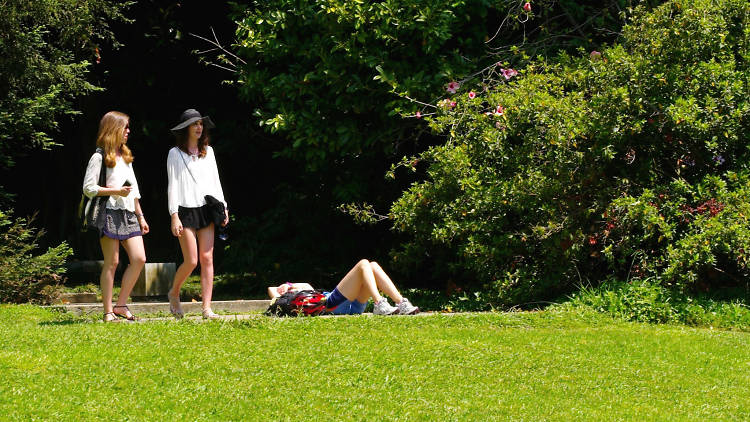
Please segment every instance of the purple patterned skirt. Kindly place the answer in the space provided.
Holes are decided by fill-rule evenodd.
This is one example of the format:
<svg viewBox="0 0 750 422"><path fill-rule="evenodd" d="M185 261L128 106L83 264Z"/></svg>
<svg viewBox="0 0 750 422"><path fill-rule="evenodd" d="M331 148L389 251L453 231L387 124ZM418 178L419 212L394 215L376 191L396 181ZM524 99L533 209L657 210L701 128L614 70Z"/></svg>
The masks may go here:
<svg viewBox="0 0 750 422"><path fill-rule="evenodd" d="M133 237L142 235L141 228L135 213L122 209L111 209L107 208L105 216L105 224L100 232L100 236L104 236L118 240L125 240Z"/></svg>

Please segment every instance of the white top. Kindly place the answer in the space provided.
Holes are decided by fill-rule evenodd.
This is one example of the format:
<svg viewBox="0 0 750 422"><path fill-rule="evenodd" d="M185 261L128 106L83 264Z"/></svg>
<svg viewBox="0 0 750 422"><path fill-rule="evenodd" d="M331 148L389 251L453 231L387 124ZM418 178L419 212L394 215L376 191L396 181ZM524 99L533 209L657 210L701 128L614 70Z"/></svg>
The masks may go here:
<svg viewBox="0 0 750 422"><path fill-rule="evenodd" d="M202 158L195 157L175 147L169 150L167 161L168 191L168 207L170 215L177 213L179 207L193 208L200 207L206 204L205 195L211 195L227 205L224 197L214 153L212 147L206 146L206 155Z"/></svg>
<svg viewBox="0 0 750 422"><path fill-rule="evenodd" d="M132 190L128 196L110 195L106 203L106 208L111 209L124 209L135 213L135 198L141 199L137 181L132 167L132 163L125 163L122 157L117 157L115 166L112 168L106 167L106 186L98 186L100 172L102 163L102 155L98 153L94 153L89 160L86 170L83 183L83 192L87 197L92 198L96 196L101 188L106 187L120 188L126 180L130 181Z"/></svg>

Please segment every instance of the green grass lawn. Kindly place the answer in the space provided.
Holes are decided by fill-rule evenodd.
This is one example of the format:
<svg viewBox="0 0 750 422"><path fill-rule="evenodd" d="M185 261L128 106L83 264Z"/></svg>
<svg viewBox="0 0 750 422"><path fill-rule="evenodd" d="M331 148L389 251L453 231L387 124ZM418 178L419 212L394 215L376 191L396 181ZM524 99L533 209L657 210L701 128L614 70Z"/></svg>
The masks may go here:
<svg viewBox="0 0 750 422"><path fill-rule="evenodd" d="M261 316L244 321L196 323L191 321L130 324L95 323L33 306L0 306L0 420L71 420L453 420L750 420L750 333L616 322L601 316L563 312L463 314L404 317L355 316L351 317L278 319Z"/></svg>

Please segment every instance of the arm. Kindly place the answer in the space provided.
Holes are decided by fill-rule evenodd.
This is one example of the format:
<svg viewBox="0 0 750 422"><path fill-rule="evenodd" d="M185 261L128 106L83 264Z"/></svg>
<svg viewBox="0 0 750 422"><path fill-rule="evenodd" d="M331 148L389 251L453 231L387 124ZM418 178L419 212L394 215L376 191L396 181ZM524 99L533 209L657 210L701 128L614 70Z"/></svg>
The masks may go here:
<svg viewBox="0 0 750 422"><path fill-rule="evenodd" d="M168 210L170 215L176 214L179 206L179 197L178 193L179 185L178 177L179 171L184 164L180 162L179 151L177 148L173 148L168 152L167 163L167 170L168 188L167 192L168 206Z"/></svg>
<svg viewBox="0 0 750 422"><path fill-rule="evenodd" d="M172 233L175 237L179 237L182 233L183 227L178 215L179 201L177 190L178 189L177 172L178 161L179 157L178 156L179 152L176 148L172 148L169 152L167 160L168 193L168 208L171 220L170 227Z"/></svg>
<svg viewBox="0 0 750 422"><path fill-rule="evenodd" d="M214 152L212 147L208 146L212 162L212 167L213 191L217 193L217 198L224 203L225 207L225 218L222 226L226 226L229 221L228 209L228 205L225 199L219 176L218 169Z"/></svg>
<svg viewBox="0 0 750 422"><path fill-rule="evenodd" d="M134 202L135 214L138 220L143 235L147 234L150 230L148 223L147 223L143 212L140 203L141 194L140 193L138 183L131 163L128 165L129 175L127 179L132 183L132 193L134 197Z"/></svg>
<svg viewBox="0 0 750 422"><path fill-rule="evenodd" d="M147 234L150 230L150 229L147 223L144 215L141 208L140 202L138 198L134 199L135 207L135 213L137 217L143 235Z"/></svg>
<svg viewBox="0 0 750 422"><path fill-rule="evenodd" d="M96 196L106 196L115 195L126 196L130 193L132 188L123 186L124 187L115 188L98 185L99 175L103 164L101 154L95 152L90 159L86 169L83 185L83 192L87 197L92 198Z"/></svg>
<svg viewBox="0 0 750 422"><path fill-rule="evenodd" d="M281 286L269 286L267 289L268 296L272 299L276 298L280 296L279 290L283 285Z"/></svg>
<svg viewBox="0 0 750 422"><path fill-rule="evenodd" d="M266 289L268 294L271 299L278 297L288 291L316 290L309 284L307 283L287 283L277 286L270 286Z"/></svg>

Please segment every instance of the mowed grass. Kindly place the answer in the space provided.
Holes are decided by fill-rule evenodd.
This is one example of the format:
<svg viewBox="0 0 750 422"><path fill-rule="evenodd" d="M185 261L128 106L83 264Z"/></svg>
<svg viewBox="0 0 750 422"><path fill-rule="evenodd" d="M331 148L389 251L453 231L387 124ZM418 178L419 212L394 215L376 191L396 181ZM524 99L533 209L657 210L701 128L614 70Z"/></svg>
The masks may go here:
<svg viewBox="0 0 750 422"><path fill-rule="evenodd" d="M132 324L95 323L32 306L0 306L0 419L13 420L459 420L750 420L750 333L616 322L601 316L568 312L503 313L379 317L368 315L349 317L280 319L261 316L244 321L180 322L169 321Z"/></svg>

